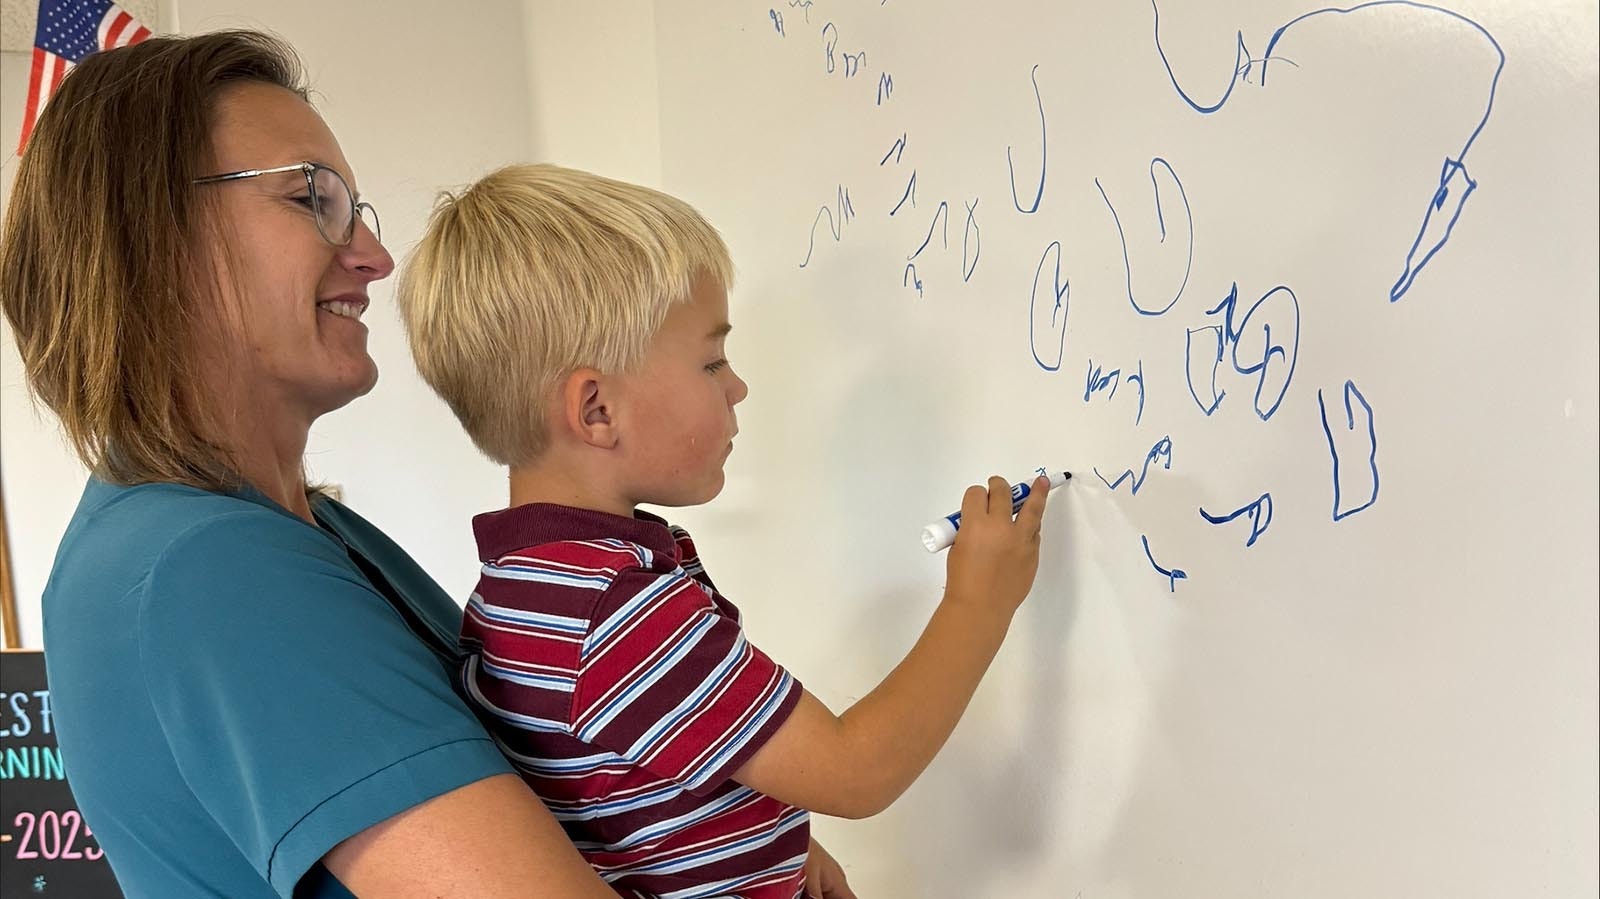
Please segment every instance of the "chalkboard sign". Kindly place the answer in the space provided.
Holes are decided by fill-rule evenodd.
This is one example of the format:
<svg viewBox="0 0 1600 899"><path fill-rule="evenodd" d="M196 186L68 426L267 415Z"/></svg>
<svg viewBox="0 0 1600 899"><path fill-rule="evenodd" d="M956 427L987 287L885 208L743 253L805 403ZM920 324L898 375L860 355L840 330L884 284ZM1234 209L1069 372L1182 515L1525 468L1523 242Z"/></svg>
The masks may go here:
<svg viewBox="0 0 1600 899"><path fill-rule="evenodd" d="M0 853L0 899L55 896L88 899L122 896L104 855L79 811L65 778L55 735L43 654L38 651L0 651Z"/></svg>

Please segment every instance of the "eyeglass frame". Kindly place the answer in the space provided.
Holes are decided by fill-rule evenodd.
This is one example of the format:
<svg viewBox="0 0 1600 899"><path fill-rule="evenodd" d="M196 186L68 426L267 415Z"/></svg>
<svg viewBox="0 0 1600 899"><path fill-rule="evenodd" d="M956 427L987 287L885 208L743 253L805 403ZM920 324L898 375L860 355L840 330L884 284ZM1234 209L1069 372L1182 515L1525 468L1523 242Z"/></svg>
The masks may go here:
<svg viewBox="0 0 1600 899"><path fill-rule="evenodd" d="M369 228L381 243L381 220L375 208L367 201L357 201L356 195L342 175L330 166L309 161L263 169L252 169L195 178L191 183L195 185L202 185L247 179L265 175L300 171L304 174L313 206L313 217L318 231L325 241L334 246L342 247L349 246L354 240L355 223L359 218L365 225L367 220L361 216L363 208L372 214L372 221ZM336 241L327 234L322 223L321 198L315 180L315 172L320 169L328 171L337 179L349 198L351 211L348 232L342 241Z"/></svg>

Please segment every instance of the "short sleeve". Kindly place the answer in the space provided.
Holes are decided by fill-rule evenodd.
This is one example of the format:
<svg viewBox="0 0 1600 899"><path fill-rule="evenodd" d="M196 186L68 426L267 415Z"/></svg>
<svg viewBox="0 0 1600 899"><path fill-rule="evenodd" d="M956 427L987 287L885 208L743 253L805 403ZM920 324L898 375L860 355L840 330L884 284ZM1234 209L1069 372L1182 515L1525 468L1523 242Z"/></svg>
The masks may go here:
<svg viewBox="0 0 1600 899"><path fill-rule="evenodd" d="M575 736L609 750L657 776L682 784L692 793L703 796L722 784L775 733L800 699L800 685L792 676L747 640L737 620L719 611L708 589L681 571L665 574L636 570L621 573L603 599L585 641L572 714Z"/></svg>
<svg viewBox="0 0 1600 899"><path fill-rule="evenodd" d="M451 688L448 673L327 536L280 513L265 511L229 513L196 526L171 542L151 571L140 605L138 641L144 684L183 778L200 802L281 895L290 896L298 879L338 842L421 802L511 768Z"/></svg>

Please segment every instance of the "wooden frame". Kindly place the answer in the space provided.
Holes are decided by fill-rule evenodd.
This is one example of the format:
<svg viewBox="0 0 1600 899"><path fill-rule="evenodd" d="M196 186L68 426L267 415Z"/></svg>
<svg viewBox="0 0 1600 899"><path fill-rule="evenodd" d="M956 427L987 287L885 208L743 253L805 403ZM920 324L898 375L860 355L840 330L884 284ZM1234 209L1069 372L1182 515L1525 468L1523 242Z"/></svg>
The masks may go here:
<svg viewBox="0 0 1600 899"><path fill-rule="evenodd" d="M6 528L6 519L3 490L3 484L0 484L0 623L3 623L3 645L5 649L20 649L20 633L17 615L17 606L9 553L9 540Z"/></svg>

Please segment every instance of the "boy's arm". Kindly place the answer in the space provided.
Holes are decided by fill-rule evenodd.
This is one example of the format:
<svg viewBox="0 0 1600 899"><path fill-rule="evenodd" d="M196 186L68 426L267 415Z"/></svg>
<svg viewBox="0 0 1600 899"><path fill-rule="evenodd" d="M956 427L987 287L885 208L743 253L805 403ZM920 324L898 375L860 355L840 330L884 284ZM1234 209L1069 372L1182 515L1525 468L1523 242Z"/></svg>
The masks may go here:
<svg viewBox="0 0 1600 899"><path fill-rule="evenodd" d="M1006 634L1013 613L1030 588L1037 569L1040 526L1049 485L1038 483L1014 522L1011 518L1010 486L1001 478L990 478L988 489L970 487L962 503L962 526L949 556L946 594L915 646L881 684L839 717L807 691L778 731L733 776L739 782L784 802L820 813L849 818L867 817L882 811L916 779L949 737Z"/></svg>

